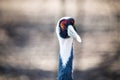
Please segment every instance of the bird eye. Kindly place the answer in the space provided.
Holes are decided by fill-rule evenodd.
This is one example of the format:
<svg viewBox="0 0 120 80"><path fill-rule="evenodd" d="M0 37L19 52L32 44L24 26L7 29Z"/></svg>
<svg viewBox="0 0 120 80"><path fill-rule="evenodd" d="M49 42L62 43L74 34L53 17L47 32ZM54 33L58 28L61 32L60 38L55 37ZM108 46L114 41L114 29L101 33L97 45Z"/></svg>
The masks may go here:
<svg viewBox="0 0 120 80"><path fill-rule="evenodd" d="M73 19L69 19L69 22L74 26L75 25L75 21Z"/></svg>
<svg viewBox="0 0 120 80"><path fill-rule="evenodd" d="M75 25L75 22L73 21L70 22L74 25Z"/></svg>

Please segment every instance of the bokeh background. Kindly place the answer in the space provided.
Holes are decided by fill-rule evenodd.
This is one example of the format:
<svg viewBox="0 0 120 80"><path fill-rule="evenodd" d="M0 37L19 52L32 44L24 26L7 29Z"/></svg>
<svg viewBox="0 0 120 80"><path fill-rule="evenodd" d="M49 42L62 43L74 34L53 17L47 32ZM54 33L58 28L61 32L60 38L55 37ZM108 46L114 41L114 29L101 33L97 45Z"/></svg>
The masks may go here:
<svg viewBox="0 0 120 80"><path fill-rule="evenodd" d="M70 16L76 19L76 27L81 37L83 42L80 44L74 40L74 80L120 80L120 0L0 0L0 80L57 80L57 68L58 60L59 46L58 41L56 37L55 29L57 22L61 17L66 16Z"/></svg>

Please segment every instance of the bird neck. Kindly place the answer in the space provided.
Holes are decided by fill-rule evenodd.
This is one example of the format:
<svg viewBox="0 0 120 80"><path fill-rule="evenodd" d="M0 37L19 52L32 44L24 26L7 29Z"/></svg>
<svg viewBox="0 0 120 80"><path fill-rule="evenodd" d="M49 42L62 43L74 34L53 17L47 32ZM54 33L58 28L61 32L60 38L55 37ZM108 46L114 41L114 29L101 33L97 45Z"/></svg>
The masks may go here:
<svg viewBox="0 0 120 80"><path fill-rule="evenodd" d="M59 41L60 47L60 56L62 61L62 65L65 66L66 66L67 63L71 55L71 53L73 45L73 38L70 38L66 39L62 39Z"/></svg>
<svg viewBox="0 0 120 80"><path fill-rule="evenodd" d="M73 80L73 75L72 74L73 70L72 70L73 56L73 46L72 42L73 44L73 39L72 38L68 38L68 39L59 40L60 46L59 62L58 78L58 80Z"/></svg>

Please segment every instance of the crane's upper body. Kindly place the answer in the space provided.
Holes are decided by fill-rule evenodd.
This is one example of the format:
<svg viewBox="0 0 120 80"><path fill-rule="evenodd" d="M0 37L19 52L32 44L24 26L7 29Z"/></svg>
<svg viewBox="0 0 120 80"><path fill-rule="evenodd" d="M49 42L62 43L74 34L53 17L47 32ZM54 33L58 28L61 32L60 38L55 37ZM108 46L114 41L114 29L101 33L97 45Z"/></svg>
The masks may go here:
<svg viewBox="0 0 120 80"><path fill-rule="evenodd" d="M60 48L59 59L59 63L58 76L58 80L73 80L72 75L72 71L73 55L73 41L74 37L78 42L81 42L81 38L80 37L77 33L76 29L74 25L75 22L73 18L69 17L65 17L61 18L58 22L56 27L56 31L59 42Z"/></svg>

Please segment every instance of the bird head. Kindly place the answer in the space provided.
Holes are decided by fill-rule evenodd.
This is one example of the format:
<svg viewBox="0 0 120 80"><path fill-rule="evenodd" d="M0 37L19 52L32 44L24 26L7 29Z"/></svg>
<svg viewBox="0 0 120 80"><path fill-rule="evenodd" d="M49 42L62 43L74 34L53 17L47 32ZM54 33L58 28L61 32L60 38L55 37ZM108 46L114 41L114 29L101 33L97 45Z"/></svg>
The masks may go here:
<svg viewBox="0 0 120 80"><path fill-rule="evenodd" d="M70 38L74 38L75 39L79 42L81 42L81 39L77 32L75 25L75 20L73 18L69 17L64 17L62 18L58 21L56 31L58 38L66 39Z"/></svg>

